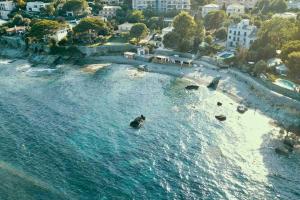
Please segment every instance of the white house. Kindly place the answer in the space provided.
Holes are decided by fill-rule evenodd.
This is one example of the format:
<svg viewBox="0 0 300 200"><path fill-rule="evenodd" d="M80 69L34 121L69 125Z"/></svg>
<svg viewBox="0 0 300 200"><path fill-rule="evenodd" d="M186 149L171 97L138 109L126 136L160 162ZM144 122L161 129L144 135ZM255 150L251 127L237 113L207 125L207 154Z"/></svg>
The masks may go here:
<svg viewBox="0 0 300 200"><path fill-rule="evenodd" d="M51 38L58 42L65 38L66 37L68 33L68 29L66 28L62 28L64 29L61 29L57 31L56 32L56 33L48 37Z"/></svg>
<svg viewBox="0 0 300 200"><path fill-rule="evenodd" d="M123 32L129 32L134 24L132 23L124 22L126 23L124 23L120 25L118 25L118 32L123 33L121 32L125 33Z"/></svg>
<svg viewBox="0 0 300 200"><path fill-rule="evenodd" d="M297 19L297 14L295 13L289 12L285 12L283 13L277 13L272 16L272 18L278 17L278 18L293 19Z"/></svg>
<svg viewBox="0 0 300 200"><path fill-rule="evenodd" d="M8 19L8 15L10 14L13 9L15 9L15 3L12 1L0 1L0 18L4 19Z"/></svg>
<svg viewBox="0 0 300 200"><path fill-rule="evenodd" d="M26 9L27 11L32 12L40 12L40 9L43 8L44 8L48 5L50 5L50 3L46 3L38 1L34 1L36 2L27 2Z"/></svg>
<svg viewBox="0 0 300 200"><path fill-rule="evenodd" d="M300 0L289 0L287 3L288 9L300 9Z"/></svg>
<svg viewBox="0 0 300 200"><path fill-rule="evenodd" d="M240 4L245 6L245 8L250 9L254 8L258 0L216 0L216 3L220 6L221 6L225 5L226 7L231 4Z"/></svg>
<svg viewBox="0 0 300 200"><path fill-rule="evenodd" d="M173 26L169 26L167 27L162 29L162 36L166 35L168 33L173 31L174 27Z"/></svg>
<svg viewBox="0 0 300 200"><path fill-rule="evenodd" d="M204 5L202 8L202 17L205 17L209 12L214 11L220 10L220 6L216 4L206 4L208 5Z"/></svg>
<svg viewBox="0 0 300 200"><path fill-rule="evenodd" d="M121 7L119 6L104 6L102 10L100 12L99 10L99 15L103 17L110 18L115 17L116 15L117 10L121 9Z"/></svg>
<svg viewBox="0 0 300 200"><path fill-rule="evenodd" d="M226 45L228 49L236 48L237 47L250 48L251 44L256 40L257 28L256 26L252 25L250 25L250 23L249 19L243 19L242 21L237 24L231 24L228 28L227 40L227 44Z"/></svg>
<svg viewBox="0 0 300 200"><path fill-rule="evenodd" d="M122 5L123 4L123 0L102 0L101 2L106 5Z"/></svg>
<svg viewBox="0 0 300 200"><path fill-rule="evenodd" d="M240 15L245 13L245 6L240 4L231 4L227 6L226 11L227 15L229 16L236 15Z"/></svg>
<svg viewBox="0 0 300 200"><path fill-rule="evenodd" d="M144 10L149 9L161 12L166 12L176 10L190 10L191 8L191 1L189 0L132 0L132 8L136 10Z"/></svg>

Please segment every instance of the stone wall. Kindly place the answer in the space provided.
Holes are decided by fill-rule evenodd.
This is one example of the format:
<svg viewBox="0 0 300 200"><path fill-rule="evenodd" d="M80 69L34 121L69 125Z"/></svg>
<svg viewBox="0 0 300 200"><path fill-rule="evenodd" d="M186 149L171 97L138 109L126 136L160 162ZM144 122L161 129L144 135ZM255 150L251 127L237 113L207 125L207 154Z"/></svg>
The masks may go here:
<svg viewBox="0 0 300 200"><path fill-rule="evenodd" d="M26 44L25 43L22 39L23 38L18 37L2 36L0 38L0 44L2 47L13 48L24 49L26 48Z"/></svg>
<svg viewBox="0 0 300 200"><path fill-rule="evenodd" d="M106 45L94 47L83 46L79 46L77 47L79 51L87 56L98 55L106 55L115 53L118 54L122 54L123 52L130 51L136 51L136 47L134 45L128 44L113 44L111 45Z"/></svg>

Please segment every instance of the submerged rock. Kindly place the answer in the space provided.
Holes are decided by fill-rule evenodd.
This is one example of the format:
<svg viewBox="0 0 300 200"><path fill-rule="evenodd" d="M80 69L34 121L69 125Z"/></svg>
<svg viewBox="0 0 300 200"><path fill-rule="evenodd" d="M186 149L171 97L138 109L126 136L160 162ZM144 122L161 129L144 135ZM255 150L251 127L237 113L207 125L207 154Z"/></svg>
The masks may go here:
<svg viewBox="0 0 300 200"><path fill-rule="evenodd" d="M222 77L217 77L213 79L211 83L207 86L207 88L214 89L214 91L217 87L221 78Z"/></svg>
<svg viewBox="0 0 300 200"><path fill-rule="evenodd" d="M248 109L248 108L243 105L239 105L237 108L237 111L242 114L246 112Z"/></svg>
<svg viewBox="0 0 300 200"><path fill-rule="evenodd" d="M222 106L222 103L221 102L217 102L218 107L219 106Z"/></svg>
<svg viewBox="0 0 300 200"><path fill-rule="evenodd" d="M289 155L290 151L287 147L277 147L276 149L275 147L275 152L280 155L285 155L285 156Z"/></svg>
<svg viewBox="0 0 300 200"><path fill-rule="evenodd" d="M218 115L214 117L220 121L225 121L226 120L226 116L222 115Z"/></svg>
<svg viewBox="0 0 300 200"><path fill-rule="evenodd" d="M200 86L194 85L189 85L184 88L187 90L197 90L199 87Z"/></svg>
<svg viewBox="0 0 300 200"><path fill-rule="evenodd" d="M131 127L136 128L140 128L143 124L146 118L142 115L138 117L133 120L130 124Z"/></svg>

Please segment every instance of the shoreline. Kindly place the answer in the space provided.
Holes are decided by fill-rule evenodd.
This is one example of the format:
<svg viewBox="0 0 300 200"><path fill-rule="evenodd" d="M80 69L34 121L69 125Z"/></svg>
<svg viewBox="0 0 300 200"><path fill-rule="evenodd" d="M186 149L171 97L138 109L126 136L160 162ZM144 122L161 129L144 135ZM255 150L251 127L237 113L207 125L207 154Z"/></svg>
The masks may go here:
<svg viewBox="0 0 300 200"><path fill-rule="evenodd" d="M217 76L221 76L222 78L218 86L217 91L222 93L238 103L243 104L250 108L261 111L265 115L266 115L276 122L279 126L289 130L292 127L297 127L296 130L299 131L300 115L300 102L296 100L276 93L268 89L261 85L255 87L249 85L246 80L241 80L231 73L229 69L222 70L211 64L204 61L197 61L199 66L200 63L203 67L182 67L170 64L160 64L137 60L130 60L121 56L88 56L80 59L67 59L60 57L62 63L58 63L56 64L72 64L80 66L89 65L106 62L119 64L132 65L136 68L140 65L147 65L148 72L153 73L158 73L185 79L199 85L207 85ZM56 63L48 63L57 60L58 55L30 55L26 52L15 49L0 49L0 56L12 59L17 59L21 58L26 59L36 65L47 63L48 67ZM269 91L270 97L265 93ZM42 59L42 63L38 61ZM35 60L34 58L39 58Z"/></svg>

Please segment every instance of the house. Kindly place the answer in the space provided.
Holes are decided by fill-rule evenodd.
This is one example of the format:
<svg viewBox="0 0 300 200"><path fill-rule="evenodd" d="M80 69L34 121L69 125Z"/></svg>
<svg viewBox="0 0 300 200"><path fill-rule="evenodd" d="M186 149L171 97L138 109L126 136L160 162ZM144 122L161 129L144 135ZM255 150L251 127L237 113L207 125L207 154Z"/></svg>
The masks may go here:
<svg viewBox="0 0 300 200"><path fill-rule="evenodd" d="M124 23L120 25L118 25L118 32L121 33L130 32L131 29L134 24L132 23L124 22L126 23Z"/></svg>
<svg viewBox="0 0 300 200"><path fill-rule="evenodd" d="M175 64L182 66L191 66L192 64L192 59L184 58L180 57L177 55L173 56L171 56L170 59L170 63Z"/></svg>
<svg viewBox="0 0 300 200"><path fill-rule="evenodd" d="M131 52L124 52L124 57L128 59L134 59L136 54L137 53Z"/></svg>
<svg viewBox="0 0 300 200"><path fill-rule="evenodd" d="M275 69L276 73L280 75L287 75L289 71L289 70L286 66L285 64L281 64L275 67Z"/></svg>
<svg viewBox="0 0 300 200"><path fill-rule="evenodd" d="M155 55L153 58L153 62L164 64L162 63L169 63L170 61L170 57L161 55Z"/></svg>
<svg viewBox="0 0 300 200"><path fill-rule="evenodd" d="M281 65L283 63L281 59L279 58L272 58L267 61L267 66L268 68L272 68L278 65Z"/></svg>
<svg viewBox="0 0 300 200"><path fill-rule="evenodd" d="M17 26L10 28L6 29L6 33L9 35L14 35L16 34L20 35L26 32L26 27L24 26Z"/></svg>
<svg viewBox="0 0 300 200"><path fill-rule="evenodd" d="M67 37L68 31L70 29L65 28L61 28L63 29L60 29L53 34L47 37L53 39L57 42L58 42Z"/></svg>
<svg viewBox="0 0 300 200"><path fill-rule="evenodd" d="M227 49L230 49L238 47L242 47L248 49L249 49L252 43L256 40L257 28L256 26L252 25L250 25L250 23L249 19L244 19L239 22L240 23L235 24L231 24L228 28L227 40L226 45Z"/></svg>
<svg viewBox="0 0 300 200"><path fill-rule="evenodd" d="M121 9L121 7L119 6L104 6L102 10L100 12L99 10L99 15L103 17L110 18L115 17L116 15L117 10Z"/></svg>
<svg viewBox="0 0 300 200"><path fill-rule="evenodd" d="M226 11L227 15L230 16L236 15L237 16L245 13L245 6L240 4L231 4L227 6Z"/></svg>
<svg viewBox="0 0 300 200"><path fill-rule="evenodd" d="M226 5L224 6L227 7L228 5L235 4L240 4L245 6L245 8L249 9L253 9L255 6L258 0L216 0L216 3L220 6Z"/></svg>
<svg viewBox="0 0 300 200"><path fill-rule="evenodd" d="M144 10L149 9L154 10L160 12L165 12L177 10L190 10L191 8L191 1L189 0L132 0L132 8L136 10Z"/></svg>
<svg viewBox="0 0 300 200"><path fill-rule="evenodd" d="M209 12L214 11L220 10L220 6L216 4L208 4L202 7L202 17L205 17Z"/></svg>
<svg viewBox="0 0 300 200"><path fill-rule="evenodd" d="M278 18L293 19L297 19L297 14L292 12L286 12L282 13L277 13L272 16L272 18L278 17Z"/></svg>
<svg viewBox="0 0 300 200"><path fill-rule="evenodd" d="M287 3L288 10L289 9L300 9L300 0L289 0Z"/></svg>
<svg viewBox="0 0 300 200"><path fill-rule="evenodd" d="M106 5L122 5L123 4L123 0L102 0L101 2Z"/></svg>
<svg viewBox="0 0 300 200"><path fill-rule="evenodd" d="M4 19L8 19L8 16L12 11L13 10L15 9L15 3L12 1L0 1L0 18Z"/></svg>
<svg viewBox="0 0 300 200"><path fill-rule="evenodd" d="M149 48L147 47L141 47L137 48L137 55L142 56L150 54L149 53Z"/></svg>
<svg viewBox="0 0 300 200"><path fill-rule="evenodd" d="M35 1L33 2L27 2L26 9L27 11L32 12L38 12L42 11L39 9L43 8L46 8L47 5L50 5L50 3L46 3L39 1Z"/></svg>

